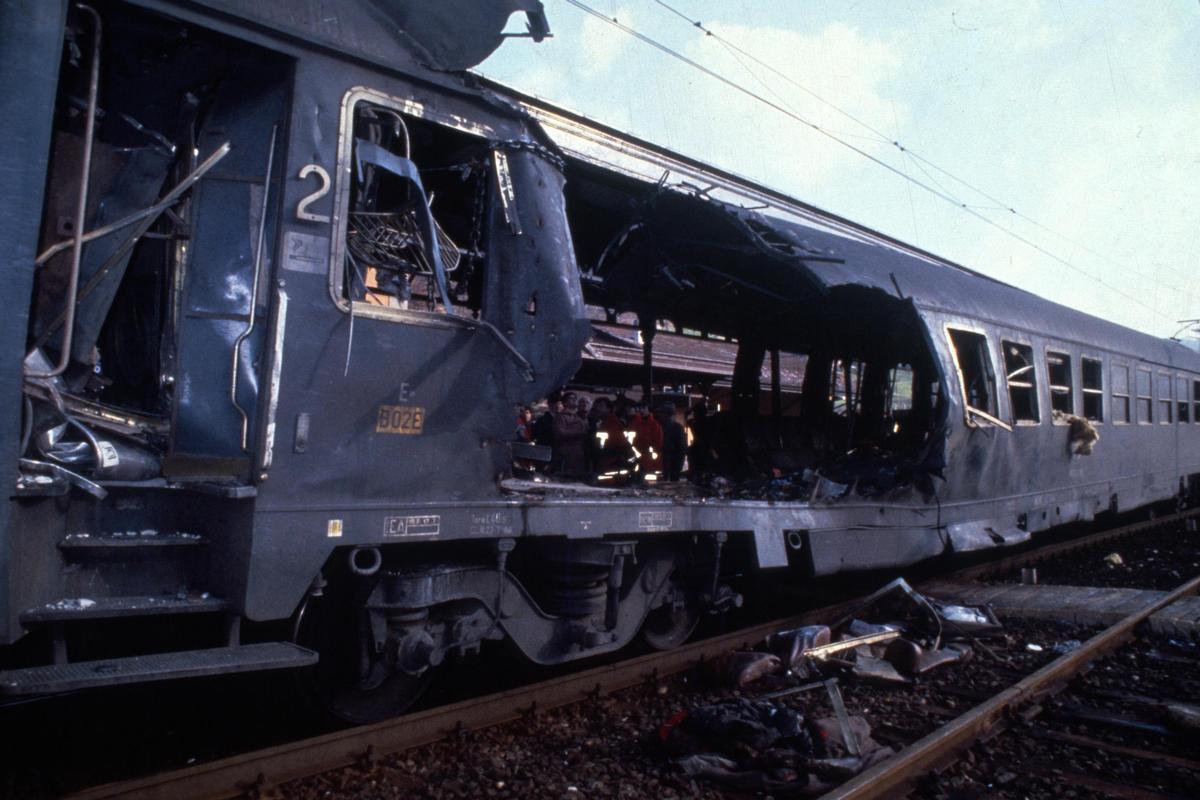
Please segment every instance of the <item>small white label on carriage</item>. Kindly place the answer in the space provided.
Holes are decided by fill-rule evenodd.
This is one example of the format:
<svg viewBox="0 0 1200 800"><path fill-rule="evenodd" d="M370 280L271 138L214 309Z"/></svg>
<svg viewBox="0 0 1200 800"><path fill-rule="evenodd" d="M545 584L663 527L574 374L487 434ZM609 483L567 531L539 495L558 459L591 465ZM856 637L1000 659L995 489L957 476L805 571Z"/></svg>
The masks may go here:
<svg viewBox="0 0 1200 800"><path fill-rule="evenodd" d="M471 514L470 536L509 536L513 534L513 526L506 512L479 512Z"/></svg>
<svg viewBox="0 0 1200 800"><path fill-rule="evenodd" d="M638 525L639 529L652 531L672 529L673 524L673 511L640 511L638 518Z"/></svg>
<svg viewBox="0 0 1200 800"><path fill-rule="evenodd" d="M114 467L119 465L119 456L115 447L109 442L101 440L98 444L100 467L105 468Z"/></svg>
<svg viewBox="0 0 1200 800"><path fill-rule="evenodd" d="M389 516L384 518L383 536L388 538L436 536L440 534L440 515L416 515L412 516Z"/></svg>
<svg viewBox="0 0 1200 800"><path fill-rule="evenodd" d="M329 251L329 238L293 231L288 231L284 238L283 268L288 271L321 275L325 275L328 269Z"/></svg>
<svg viewBox="0 0 1200 800"><path fill-rule="evenodd" d="M327 523L327 538L340 538L343 534L343 519L330 519Z"/></svg>

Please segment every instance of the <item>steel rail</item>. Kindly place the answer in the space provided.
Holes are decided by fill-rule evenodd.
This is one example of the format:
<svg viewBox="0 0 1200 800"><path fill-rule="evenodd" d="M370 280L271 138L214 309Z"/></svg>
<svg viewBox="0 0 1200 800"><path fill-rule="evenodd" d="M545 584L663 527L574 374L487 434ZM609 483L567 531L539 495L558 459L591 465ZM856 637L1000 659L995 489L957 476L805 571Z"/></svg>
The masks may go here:
<svg viewBox="0 0 1200 800"><path fill-rule="evenodd" d="M178 800L239 797L250 792L438 741L459 732L484 728L682 672L706 660L735 649L757 646L769 635L780 630L837 619L859 607L861 596L842 602L691 643L669 651L650 654L487 696L474 698L381 722L263 749L160 774L93 787L67 796L75 800L105 800L118 797L139 800ZM1094 534L1075 541L1093 544L1181 521L1200 514L1198 509ZM1054 544L996 562L1018 564L1058 554L1072 542ZM990 564L950 573L963 578ZM1146 616L1169 602L1165 599L1146 612ZM1088 645L1058 660L1054 665L1084 650ZM899 755L879 766L891 764Z"/></svg>
<svg viewBox="0 0 1200 800"><path fill-rule="evenodd" d="M900 796L904 786L950 756L969 746L1005 722L1018 707L1030 704L1065 687L1065 682L1093 660L1125 643L1133 636L1136 627L1159 610L1200 589L1200 577L1195 577L1159 599L1154 600L1091 638L1078 648L1065 654L952 721L942 726L895 755L822 796L822 800L867 800Z"/></svg>

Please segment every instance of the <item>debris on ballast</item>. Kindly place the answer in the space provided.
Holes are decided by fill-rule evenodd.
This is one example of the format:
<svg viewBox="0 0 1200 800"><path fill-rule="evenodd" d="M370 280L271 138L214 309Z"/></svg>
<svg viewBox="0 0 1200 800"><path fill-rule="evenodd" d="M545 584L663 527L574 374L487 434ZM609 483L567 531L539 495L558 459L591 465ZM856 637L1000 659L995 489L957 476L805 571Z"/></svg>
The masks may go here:
<svg viewBox="0 0 1200 800"><path fill-rule="evenodd" d="M1200 706L1182 703L1170 703L1165 706L1164 710L1167 724L1176 729L1193 734L1200 733Z"/></svg>
<svg viewBox="0 0 1200 800"><path fill-rule="evenodd" d="M756 652L731 652L718 657L709 663L709 673L718 684L741 687L780 670L782 663L779 657L768 653Z"/></svg>
<svg viewBox="0 0 1200 800"><path fill-rule="evenodd" d="M764 700L741 700L700 707L676 716L658 730L662 749L686 775L743 791L764 792L779 795L815 795L892 754L892 750L871 739L869 723L861 716L832 717L813 720L793 709Z"/></svg>

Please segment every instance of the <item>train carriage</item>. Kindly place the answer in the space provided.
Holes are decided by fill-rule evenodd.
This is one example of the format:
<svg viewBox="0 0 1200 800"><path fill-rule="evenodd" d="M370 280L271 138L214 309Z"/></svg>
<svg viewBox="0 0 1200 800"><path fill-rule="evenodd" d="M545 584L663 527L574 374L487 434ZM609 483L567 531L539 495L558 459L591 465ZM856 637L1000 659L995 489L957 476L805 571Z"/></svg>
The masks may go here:
<svg viewBox="0 0 1200 800"><path fill-rule="evenodd" d="M477 653L485 641L508 639L529 660L555 664L619 649L639 635L656 648L682 643L701 614L740 603L735 572L797 582L845 571L897 568L940 555L1012 545L1053 526L1200 492L1200 356L1182 347L1067 309L770 190L464 72L500 44L509 15L523 11L531 39L549 33L539 2L417 4L400 0L271 3L248 0L96 2L0 5L1 102L13 127L1 150L0 243L7 262L0 467L13 495L0 514L0 693L21 695L248 670L298 668L333 713L360 722L403 711L446 657ZM619 486L528 470L545 452L513 439L512 409L602 376L645 404L666 392L721 385L723 406L694 426L712 463L685 483L635 481ZM703 342L720 342L720 359L671 357ZM625 368L601 370L600 340L624 354Z"/></svg>

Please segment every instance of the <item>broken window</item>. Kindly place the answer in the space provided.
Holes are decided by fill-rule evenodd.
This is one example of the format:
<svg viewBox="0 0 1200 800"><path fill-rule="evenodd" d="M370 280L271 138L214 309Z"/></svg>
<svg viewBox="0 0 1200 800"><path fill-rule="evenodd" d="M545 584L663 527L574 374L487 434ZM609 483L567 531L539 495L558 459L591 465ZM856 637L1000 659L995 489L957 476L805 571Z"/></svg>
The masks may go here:
<svg viewBox="0 0 1200 800"><path fill-rule="evenodd" d="M1170 424L1173 420L1173 409L1171 393L1171 376L1167 373L1159 373L1158 381L1159 424Z"/></svg>
<svg viewBox="0 0 1200 800"><path fill-rule="evenodd" d="M1188 398L1188 383L1186 378L1182 376L1176 376L1176 421L1180 424L1184 424L1188 422L1189 405Z"/></svg>
<svg viewBox="0 0 1200 800"><path fill-rule="evenodd" d="M1074 411L1073 392L1070 355L1058 352L1048 351L1046 357L1051 404L1052 410L1071 415Z"/></svg>
<svg viewBox="0 0 1200 800"><path fill-rule="evenodd" d="M1095 422L1103 422L1103 378L1102 363L1099 359L1081 358L1082 378L1083 412L1085 418Z"/></svg>
<svg viewBox="0 0 1200 800"><path fill-rule="evenodd" d="M1131 404L1129 386L1129 370L1128 366L1113 364L1112 369L1112 392L1111 405L1114 424L1129 424L1131 416Z"/></svg>
<svg viewBox="0 0 1200 800"><path fill-rule="evenodd" d="M479 308L478 282L470 275L482 259L488 167L486 142L478 137L401 113L382 95L358 89L359 97L350 103L345 124L338 206L347 210L337 214L343 254L332 278L340 296L347 301L393 309L444 312L458 304Z"/></svg>
<svg viewBox="0 0 1200 800"><path fill-rule="evenodd" d="M802 263L785 261L784 245L771 226L747 212L665 186L644 183L593 164L567 160L564 195L592 336L583 349L580 368L569 380L570 388L585 393L605 409L606 426L614 430L658 427L645 420L670 397L687 434L687 460L683 471L698 491L745 498L805 499L910 489L926 490L943 448L944 396L939 399L940 372L928 348L926 329L909 304L872 289L849 284L818 292ZM623 482L644 487L653 473L650 469L605 481L609 488ZM673 492L680 488L655 480L654 491ZM837 252L824 248L812 257L838 258ZM992 400L981 405L995 410L994 380L990 377Z"/></svg>
<svg viewBox="0 0 1200 800"><path fill-rule="evenodd" d="M950 328L948 332L952 343L962 392L967 406L968 417L976 422L981 419L993 423L997 422L996 382L986 338L982 333Z"/></svg>
<svg viewBox="0 0 1200 800"><path fill-rule="evenodd" d="M1002 346L1004 354L1006 381L1009 391L1012 419L1015 424L1040 422L1040 416L1037 392L1036 371L1033 359L1033 349L1028 345L1003 341Z"/></svg>
<svg viewBox="0 0 1200 800"><path fill-rule="evenodd" d="M1151 393L1152 383L1151 370L1139 368L1136 370L1137 412L1137 419L1139 424L1150 424L1153 420L1153 402Z"/></svg>

